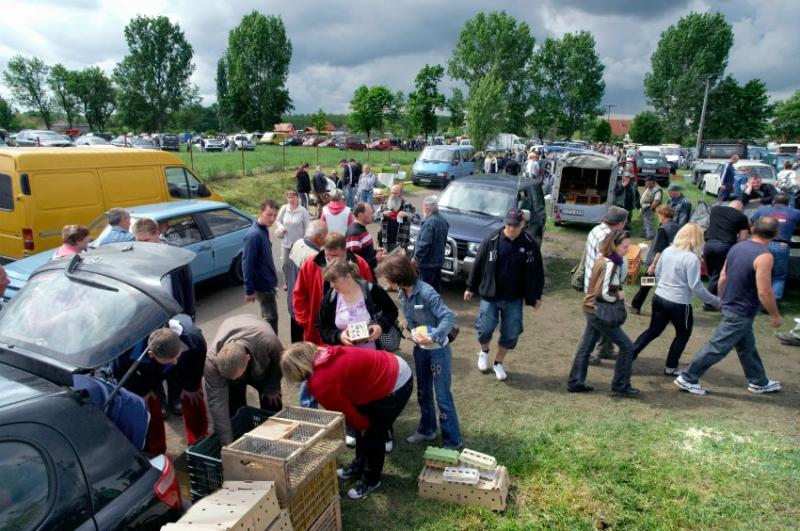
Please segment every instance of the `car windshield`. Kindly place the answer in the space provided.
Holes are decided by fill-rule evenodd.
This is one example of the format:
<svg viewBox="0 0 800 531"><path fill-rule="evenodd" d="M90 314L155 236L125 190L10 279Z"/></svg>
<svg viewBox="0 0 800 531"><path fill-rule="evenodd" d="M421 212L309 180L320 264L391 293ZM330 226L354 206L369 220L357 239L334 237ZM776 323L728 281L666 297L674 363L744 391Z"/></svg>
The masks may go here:
<svg viewBox="0 0 800 531"><path fill-rule="evenodd" d="M712 144L708 145L701 146L701 158L724 159L729 159L734 155L738 154L738 146L733 144L723 145L715 145Z"/></svg>
<svg viewBox="0 0 800 531"><path fill-rule="evenodd" d="M447 187L439 201L439 207L452 208L465 211L478 211L496 217L503 217L513 204L513 195L511 190L488 186L484 186L474 183L461 183L457 182Z"/></svg>
<svg viewBox="0 0 800 531"><path fill-rule="evenodd" d="M139 138L135 138L130 140L130 144L135 145L152 146L154 145L151 140Z"/></svg>
<svg viewBox="0 0 800 531"><path fill-rule="evenodd" d="M0 314L0 342L44 355L75 367L92 368L105 364L141 339L142 330L152 330L164 323L168 316L164 310L143 293L123 283L108 277L78 272L75 277L99 283L92 285L69 278L64 270L58 269L35 274Z"/></svg>
<svg viewBox="0 0 800 531"><path fill-rule="evenodd" d="M451 162L453 159L453 151L450 150L432 147L425 148L420 157L420 160L431 162Z"/></svg>
<svg viewBox="0 0 800 531"><path fill-rule="evenodd" d="M78 140L78 143L84 144L95 145L104 145L110 143L104 139L100 137L96 137L92 136L93 137L83 137Z"/></svg>
<svg viewBox="0 0 800 531"><path fill-rule="evenodd" d="M665 147L660 149L664 156L665 155L680 155L680 148L670 147Z"/></svg>
<svg viewBox="0 0 800 531"><path fill-rule="evenodd" d="M759 176L762 180L771 181L775 179L775 173L773 168L765 166L737 166L737 171L750 177Z"/></svg>
<svg viewBox="0 0 800 531"><path fill-rule="evenodd" d="M40 132L35 132L32 136L40 140L61 141L70 141L66 136L51 132L47 131L42 131Z"/></svg>
<svg viewBox="0 0 800 531"><path fill-rule="evenodd" d="M653 159L657 159L661 157L660 153L652 151L642 151L640 155L644 158Z"/></svg>

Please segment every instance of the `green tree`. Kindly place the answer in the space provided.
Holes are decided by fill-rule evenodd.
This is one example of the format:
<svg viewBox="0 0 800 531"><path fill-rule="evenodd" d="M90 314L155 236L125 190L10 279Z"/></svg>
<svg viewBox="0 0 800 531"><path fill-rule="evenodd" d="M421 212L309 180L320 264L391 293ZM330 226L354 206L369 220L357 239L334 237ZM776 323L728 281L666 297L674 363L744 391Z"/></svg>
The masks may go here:
<svg viewBox="0 0 800 531"><path fill-rule="evenodd" d="M489 142L501 132L504 125L503 110L502 106L504 87L503 81L490 76L486 76L477 82L472 88L466 103L468 131L471 143L477 150L484 150Z"/></svg>
<svg viewBox="0 0 800 531"><path fill-rule="evenodd" d="M784 142L800 138L800 90L797 90L791 97L784 101L778 102L775 107L774 116L770 129L772 135L778 140Z"/></svg>
<svg viewBox="0 0 800 531"><path fill-rule="evenodd" d="M228 46L225 57L227 96L224 100L229 109L231 121L245 129L272 130L275 123L280 122L281 116L293 108L286 84L292 52L292 45L287 36L283 21L279 16L265 16L255 10L242 18L241 23L229 33Z"/></svg>
<svg viewBox="0 0 800 531"><path fill-rule="evenodd" d="M53 94L55 102L60 109L64 114L69 128L72 128L78 113L78 103L76 97L69 89L69 84L71 79L75 73L66 69L61 63L50 67L48 82L50 88Z"/></svg>
<svg viewBox="0 0 800 531"><path fill-rule="evenodd" d="M577 33L567 33L560 39L548 38L537 52L535 58L533 79L552 121L556 123L558 132L566 138L571 138L573 134L585 124L588 119L592 119L601 112L600 105L604 94L605 86L603 79L604 67L595 50L595 40L591 33L582 31Z"/></svg>
<svg viewBox="0 0 800 531"><path fill-rule="evenodd" d="M47 89L48 66L38 58L28 58L18 55L11 58L3 75L5 82L9 87L14 100L23 107L33 110L39 114L47 129L51 128L52 122L53 104Z"/></svg>
<svg viewBox="0 0 800 531"><path fill-rule="evenodd" d="M1 95L0 97L0 128L13 131L19 128L18 122L15 110L13 108Z"/></svg>
<svg viewBox="0 0 800 531"><path fill-rule="evenodd" d="M438 86L444 74L444 68L440 65L431 66L427 64L419 71L415 79L415 90L409 95L407 105L409 122L426 137L436 130L437 122L436 110L445 108L445 97L439 91Z"/></svg>
<svg viewBox="0 0 800 531"><path fill-rule="evenodd" d="M91 130L104 131L115 109L116 101L116 93L111 79L97 66L71 73L68 80L67 89L74 96L78 108L83 115Z"/></svg>
<svg viewBox="0 0 800 531"><path fill-rule="evenodd" d="M739 85L735 79L730 75L720 81L710 94L706 122L703 135L706 138L744 138L753 139L762 138L766 133L769 119L773 109L769 102L766 85L760 79L754 79L743 85Z"/></svg>
<svg viewBox="0 0 800 531"><path fill-rule="evenodd" d="M501 10L500 12L480 13L466 22L460 34L452 56L448 63L448 73L452 78L464 81L471 93L474 86L487 75L502 84L501 99L505 100L503 119L503 127L512 133L524 134L531 87L530 79L535 40L526 22L519 22L513 17Z"/></svg>
<svg viewBox="0 0 800 531"><path fill-rule="evenodd" d="M707 76L719 79L725 70L733 40L733 29L721 13L691 13L662 33L656 49L651 58L652 72L645 74L644 89L649 103L661 117L665 128L665 134L670 140L680 142L697 129L703 102Z"/></svg>
<svg viewBox="0 0 800 531"><path fill-rule="evenodd" d="M179 130L186 130L200 133L219 129L218 112L216 106L203 106L198 100L183 107L173 115L173 123L175 128Z"/></svg>
<svg viewBox="0 0 800 531"><path fill-rule="evenodd" d="M190 83L190 77L195 67L192 62L193 48L187 41L178 23L173 24L166 16L153 17L137 16L131 20L123 31L130 52L114 69L114 79L119 89L120 95L118 104L129 125L153 132L165 131L172 115L195 97L196 91Z"/></svg>
<svg viewBox="0 0 800 531"><path fill-rule="evenodd" d="M350 103L351 111L348 121L351 129L364 132L369 139L373 131L382 132L386 121L395 118L398 114L396 97L387 87L379 85L370 87L363 85L357 88Z"/></svg>
<svg viewBox="0 0 800 531"><path fill-rule="evenodd" d="M611 125L607 120L603 119L599 119L595 121L591 135L593 140L597 142L607 143L611 140L612 132Z"/></svg>
<svg viewBox="0 0 800 531"><path fill-rule="evenodd" d="M642 144L653 145L657 145L661 143L663 135L663 126L660 118L658 114L652 111L645 111L636 115L632 121L630 131L630 136L633 141Z"/></svg>
<svg viewBox="0 0 800 531"><path fill-rule="evenodd" d="M218 60L217 64L216 87L217 100L218 122L220 130L227 131L229 127L231 118L230 104L228 95L227 68L224 56Z"/></svg>
<svg viewBox="0 0 800 531"><path fill-rule="evenodd" d="M464 127L465 109L465 100L462 91L457 87L452 90L451 97L447 99L446 106L449 116L449 128L452 130L459 130Z"/></svg>

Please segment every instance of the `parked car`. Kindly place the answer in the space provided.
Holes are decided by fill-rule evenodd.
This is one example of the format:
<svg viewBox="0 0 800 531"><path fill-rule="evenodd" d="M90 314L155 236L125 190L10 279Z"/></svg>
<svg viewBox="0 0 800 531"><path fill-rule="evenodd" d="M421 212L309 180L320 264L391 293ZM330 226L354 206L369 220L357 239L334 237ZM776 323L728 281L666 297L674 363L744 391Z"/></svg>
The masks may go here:
<svg viewBox="0 0 800 531"><path fill-rule="evenodd" d="M748 159L748 141L744 140L705 140L701 142L699 153L696 154L695 161L692 167L692 182L700 188L705 174L716 170L719 164L726 162L734 155L738 155L740 159Z"/></svg>
<svg viewBox="0 0 800 531"><path fill-rule="evenodd" d="M225 274L236 283L244 282L241 266L244 238L254 219L248 214L225 203L201 200L182 200L177 201L138 206L129 209L134 224L137 219L150 218L162 225L164 240L173 246L190 250L195 254L191 264L193 278L195 283ZM18 261L12 262L5 266L10 283L5 292L4 300L8 301L16 295L36 269L52 259L54 250L48 250ZM87 225L93 241L89 249L96 249L110 230L104 214Z"/></svg>
<svg viewBox="0 0 800 531"><path fill-rule="evenodd" d="M303 145L303 141L301 138L297 137L287 137L287 138L279 143L279 145L284 146L298 146Z"/></svg>
<svg viewBox="0 0 800 531"><path fill-rule="evenodd" d="M20 131L16 136L15 143L16 147L70 147L74 145L69 137L47 130L32 130L28 129Z"/></svg>
<svg viewBox="0 0 800 531"><path fill-rule="evenodd" d="M366 150L366 144L360 138L356 137L346 137L341 139L339 143L337 143L337 148L341 150L354 150L359 151Z"/></svg>
<svg viewBox="0 0 800 531"><path fill-rule="evenodd" d="M776 177L775 169L770 165L757 160L741 160L733 165L737 173L744 174L750 176L757 175L761 177L763 182L774 185ZM720 163L715 171L705 174L700 187L703 192L711 195L718 196L722 187L721 174L724 163Z"/></svg>
<svg viewBox="0 0 800 531"><path fill-rule="evenodd" d="M476 172L474 157L474 150L472 146L454 145L450 146L429 146L424 149L412 166L412 183L416 185L431 185L444 187L456 179L470 175ZM478 172L482 173L483 169L479 167Z"/></svg>
<svg viewBox="0 0 800 531"><path fill-rule="evenodd" d="M224 147L222 142L215 138L208 138L204 140L205 144L205 152L219 152L223 151Z"/></svg>
<svg viewBox="0 0 800 531"><path fill-rule="evenodd" d="M192 252L143 242L128 250L123 243L97 249L90 260L78 255L69 260L52 261L35 271L25 289L0 312L0 502L0 529L156 530L180 517L183 511L177 476L170 460L163 454L149 460L123 433L86 391L76 390L73 377L108 365L180 311L180 306L167 291L159 288L163 278L191 261Z"/></svg>
<svg viewBox="0 0 800 531"><path fill-rule="evenodd" d="M112 146L112 144L104 138L97 136L93 136L83 135L74 140L74 144L77 146L91 146L95 147L100 146Z"/></svg>
<svg viewBox="0 0 800 531"><path fill-rule="evenodd" d="M793 165L800 157L800 156L796 155L781 153L769 153L763 161L764 162L770 165L778 172L783 170L786 162L791 162Z"/></svg>
<svg viewBox="0 0 800 531"><path fill-rule="evenodd" d="M167 151L173 151L177 152L180 151L180 141L177 135L170 133L165 133L158 136L158 144L161 149Z"/></svg>
<svg viewBox="0 0 800 531"><path fill-rule="evenodd" d="M566 222L595 225L601 222L613 202L618 173L618 161L613 157L594 152L585 152L566 155L558 159L553 177L550 212L555 224L560 225Z"/></svg>
<svg viewBox="0 0 800 531"><path fill-rule="evenodd" d="M335 142L336 142L334 138L326 138L328 139L324 139L317 145L320 147L335 147Z"/></svg>
<svg viewBox="0 0 800 531"><path fill-rule="evenodd" d="M677 144L664 144L659 147L660 153L666 160L669 166L669 168L672 174L676 174L680 163L681 155L681 147Z"/></svg>
<svg viewBox="0 0 800 531"><path fill-rule="evenodd" d="M445 250L445 263L442 269L443 275L448 278L465 277L471 272L480 242L491 233L503 226L506 213L510 208L515 207L525 210L537 223L530 223L525 229L536 239L541 241L546 213L546 208L541 188L528 178L519 178L502 174L476 174L451 182L444 191L439 200L439 212L449 223L448 241ZM407 249L412 254L419 230L419 225L412 225L410 229L410 243Z"/></svg>
<svg viewBox="0 0 800 531"><path fill-rule="evenodd" d="M158 150L159 148L149 139L137 137L132 137L118 136L110 143L118 147L124 147L136 149L147 149Z"/></svg>
<svg viewBox="0 0 800 531"><path fill-rule="evenodd" d="M231 135L227 137L229 144L235 145L238 150L251 151L255 151L255 145L251 139L245 134L239 134L237 135Z"/></svg>
<svg viewBox="0 0 800 531"><path fill-rule="evenodd" d="M660 186L666 186L669 182L670 173L671 169L670 164L662 154L658 147L646 146L640 147L640 153L636 161L639 175L639 181L637 185L643 184L643 179L652 175Z"/></svg>
<svg viewBox="0 0 800 531"><path fill-rule="evenodd" d="M371 142L367 145L367 149L374 150L386 151L390 151L396 148L396 147L389 138L384 138L382 139L378 139Z"/></svg>

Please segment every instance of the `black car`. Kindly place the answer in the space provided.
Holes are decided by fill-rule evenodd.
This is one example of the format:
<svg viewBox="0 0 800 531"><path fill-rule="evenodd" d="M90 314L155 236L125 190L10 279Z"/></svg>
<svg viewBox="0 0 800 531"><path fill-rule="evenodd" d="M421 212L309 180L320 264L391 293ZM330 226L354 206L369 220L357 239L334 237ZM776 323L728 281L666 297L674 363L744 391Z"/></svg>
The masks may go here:
<svg viewBox="0 0 800 531"><path fill-rule="evenodd" d="M285 146L301 146L303 142L302 138L296 137L288 137L278 145Z"/></svg>
<svg viewBox="0 0 800 531"><path fill-rule="evenodd" d="M0 513L0 529L156 529L180 517L182 506L175 470L166 455L148 459L85 391L75 389L78 377L104 367L180 312L180 305L160 286L163 277L190 263L195 253L169 246L145 243L119 243L98 248L91 253L49 262L35 271L26 285L0 313Z"/></svg>
<svg viewBox="0 0 800 531"><path fill-rule="evenodd" d="M546 207L542 185L527 177L517 177L501 174L477 174L458 179L449 184L439 198L439 212L449 223L448 241L445 251L445 262L442 271L445 278L468 276L472 269L479 245L483 239L503 226L506 213L512 206L531 213L525 230L541 245L546 217ZM410 231L410 244L407 250L412 253L419 229L419 225L412 225Z"/></svg>
<svg viewBox="0 0 800 531"><path fill-rule="evenodd" d="M639 156L636 161L638 169L639 179L638 185L642 185L645 178L652 176L660 186L664 186L669 183L670 173L670 166L666 159L659 152L653 151L641 151Z"/></svg>
<svg viewBox="0 0 800 531"><path fill-rule="evenodd" d="M158 144L162 150L173 151L177 152L180 151L180 142L178 136L170 133L160 134Z"/></svg>

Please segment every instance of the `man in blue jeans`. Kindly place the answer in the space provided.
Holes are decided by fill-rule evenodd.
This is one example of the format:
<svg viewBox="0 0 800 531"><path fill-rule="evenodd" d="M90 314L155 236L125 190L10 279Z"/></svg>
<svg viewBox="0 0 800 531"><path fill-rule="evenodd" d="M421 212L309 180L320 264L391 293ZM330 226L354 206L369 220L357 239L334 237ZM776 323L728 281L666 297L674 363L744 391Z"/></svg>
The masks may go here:
<svg viewBox="0 0 800 531"><path fill-rule="evenodd" d="M789 195L781 193L774 197L772 206L762 207L752 216L751 221L755 222L759 219L766 216L773 218L779 223L778 235L769 243L769 250L774 260L772 275L772 288L776 299L779 303L783 296L790 262L790 245L791 239L800 221L800 210L789 207Z"/></svg>
<svg viewBox="0 0 800 531"><path fill-rule="evenodd" d="M478 353L478 369L483 372L489 369L489 344L495 329L500 325L500 335L493 370L498 380L503 381L508 377L503 362L508 351L514 349L523 330L523 302L537 311L540 306L544 283L544 271L542 257L538 244L524 230L525 220L522 210L512 208L506 215L504 227L489 236L480 244L464 295L464 301L470 301L474 293L479 293L481 299L479 316L476 322L481 349Z"/></svg>
<svg viewBox="0 0 800 531"><path fill-rule="evenodd" d="M773 218L766 216L756 220L752 239L735 244L728 254L727 260L720 277L718 288L721 298L722 319L711 338L695 357L690 365L674 381L676 386L693 394L704 395L708 391L698 382L709 368L724 358L735 347L746 377L749 382L748 391L759 394L776 392L782 390L782 383L768 379L762 362L759 356L753 331L753 321L761 306L770 314L771 327L778 328L783 323L772 289L771 277L774 259L768 248L770 243L778 233L778 222Z"/></svg>

